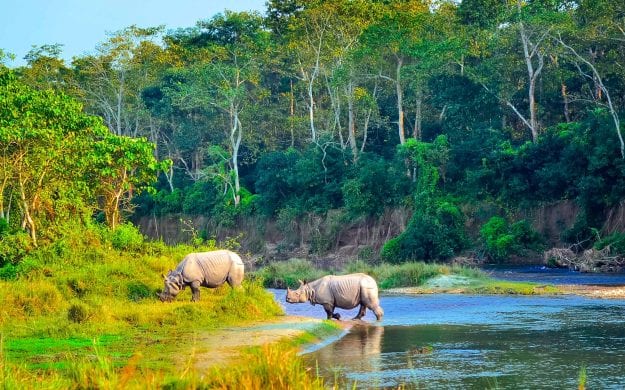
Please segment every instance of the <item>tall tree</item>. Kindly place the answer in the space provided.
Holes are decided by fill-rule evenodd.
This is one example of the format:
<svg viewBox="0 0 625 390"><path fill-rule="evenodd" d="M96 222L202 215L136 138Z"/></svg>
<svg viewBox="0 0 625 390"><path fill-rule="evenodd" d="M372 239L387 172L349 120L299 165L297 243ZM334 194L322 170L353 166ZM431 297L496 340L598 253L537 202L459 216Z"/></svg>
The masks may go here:
<svg viewBox="0 0 625 390"><path fill-rule="evenodd" d="M211 110L221 117L229 156L231 174L224 177L227 181L231 180L231 194L236 206L240 201L239 153L246 129L244 125L246 115L251 115L250 109L260 100L265 92L260 84L263 62L267 55L269 46L268 33L262 29L262 19L259 14L243 12L239 13L227 12L206 21L199 22L197 28L190 32L189 39L196 44L204 59L181 73L186 80L176 91L172 91L174 104L185 110Z"/></svg>
<svg viewBox="0 0 625 390"><path fill-rule="evenodd" d="M132 26L112 34L108 40L98 46L96 55L85 56L74 59L73 66L78 87L85 101L88 112L102 116L107 127L116 135L136 136L145 136L151 134L150 119L140 97L143 89L154 83L157 73L161 71L165 65L161 54L162 50L158 44L158 40L163 29L162 27L150 28L141 28Z"/></svg>

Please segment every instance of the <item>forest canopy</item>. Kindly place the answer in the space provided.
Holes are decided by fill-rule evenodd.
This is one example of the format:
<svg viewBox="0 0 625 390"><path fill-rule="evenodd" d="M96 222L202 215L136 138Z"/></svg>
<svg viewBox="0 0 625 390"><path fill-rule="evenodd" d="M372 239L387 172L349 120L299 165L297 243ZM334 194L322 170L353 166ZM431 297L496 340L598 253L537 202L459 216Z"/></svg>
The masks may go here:
<svg viewBox="0 0 625 390"><path fill-rule="evenodd" d="M379 254L390 261L444 259L475 249L494 260L544 246L527 216L537 207L567 201L576 205L575 223L556 232L559 244L586 248L624 227L610 219L625 197L625 148L620 121L625 105L625 4L607 0L525 0L401 1L361 0L268 0L265 12L226 12L199 20L195 26L166 31L161 27L128 26L97 46L95 54L74 58L70 65L61 60L61 46L53 44L36 47L26 56L27 66L1 73L0 130L3 169L0 184L0 215L15 233L24 228L34 243L39 231L53 231L56 222L65 218L89 218L101 211L105 222L114 227L126 216L204 215L221 226L233 227L242 218L274 219L288 239L293 223L339 210L342 224L379 217L391 209L406 209L411 218L402 232L390 238ZM332 245L309 236L309 246L323 252ZM154 181L154 191L138 194Z"/></svg>

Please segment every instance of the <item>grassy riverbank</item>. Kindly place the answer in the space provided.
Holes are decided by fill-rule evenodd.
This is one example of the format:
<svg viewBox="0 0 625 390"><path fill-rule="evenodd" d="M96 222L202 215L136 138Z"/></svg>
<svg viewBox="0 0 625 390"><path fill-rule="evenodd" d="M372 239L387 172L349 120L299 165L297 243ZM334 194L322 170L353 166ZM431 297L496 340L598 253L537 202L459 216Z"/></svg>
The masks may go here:
<svg viewBox="0 0 625 390"><path fill-rule="evenodd" d="M68 231L61 240L31 251L15 264L0 268L0 385L6 389L51 388L228 388L240 381L257 387L283 387L284 382L300 388L319 388L319 381L306 373L299 358L295 356L297 348L294 344L282 343L250 349L241 356L243 366L217 370L198 371L190 365L201 346L197 345L198 335L215 332L227 327L238 326L279 318L283 313L271 294L265 291L260 282L245 281L242 289L234 290L227 285L215 290L202 289L200 302L190 303L190 290L184 291L175 302L167 304L157 300L156 292L162 289L162 274L174 267L188 252L216 249L213 245L168 247L159 243L146 243L130 229L123 233L112 233L104 229L93 228L74 233Z"/></svg>
<svg viewBox="0 0 625 390"><path fill-rule="evenodd" d="M203 353L211 353L213 346L200 345L208 334L230 327L243 327L278 318L284 313L264 287L263 280L270 286L295 286L298 279L313 279L323 274L303 260L275 264L249 275L241 289L233 290L228 286L213 290L202 289L200 302L190 303L190 291L184 291L174 303L164 304L156 299L156 294L162 287L161 275L171 269L189 252L215 249L215 245L169 247L159 243L146 243L131 227L112 232L102 228L93 227L89 229L66 231L63 238L22 255L20 261L0 269L0 382L6 388L216 388L229 388L239 383L254 388L278 387L319 388L324 384L312 374L307 373L301 360L296 356L297 346L291 341L247 348L236 360L237 364L218 369L210 368L199 370L193 362ZM493 283L482 273L470 268L419 263L373 266L354 262L342 272L367 272L376 278L383 289L419 286L432 292L434 287L428 285L441 278L472 280L470 286L477 292L511 293L514 289ZM309 342L316 337L308 328L300 333ZM332 331L327 324L314 329L313 333Z"/></svg>
<svg viewBox="0 0 625 390"><path fill-rule="evenodd" d="M427 293L444 292L490 294L520 294L524 295L545 294L557 294L562 292L556 287L524 282L516 282L497 280L490 277L484 272L478 269L465 266L418 262L410 262L399 265L386 264L372 265L362 262L353 262L342 270L334 271L325 271L317 269L308 261L300 259L294 259L289 261L272 264L256 272L257 277L264 281L265 287L284 288L288 286L293 288L299 285L298 280L313 280L327 274L344 274L358 272L363 272L372 276L376 279L381 290L409 293Z"/></svg>

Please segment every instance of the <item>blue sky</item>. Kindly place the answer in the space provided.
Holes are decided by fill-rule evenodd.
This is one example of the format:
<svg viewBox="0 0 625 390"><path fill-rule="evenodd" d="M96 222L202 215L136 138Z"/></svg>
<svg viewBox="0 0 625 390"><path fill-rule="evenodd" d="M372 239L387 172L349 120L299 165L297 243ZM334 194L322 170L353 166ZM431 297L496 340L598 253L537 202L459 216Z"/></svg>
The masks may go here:
<svg viewBox="0 0 625 390"><path fill-rule="evenodd" d="M107 37L106 33L117 31L134 24L140 27L149 27L163 25L168 29L193 26L197 20L209 18L225 9L236 11L249 10L265 11L265 0L202 0L67 0L1 0L0 5L0 48L16 55L16 60L7 65L12 66L20 66L25 64L23 58L33 45L53 44L58 43L63 44L63 58L69 63L72 57L93 52L97 44L104 41Z"/></svg>

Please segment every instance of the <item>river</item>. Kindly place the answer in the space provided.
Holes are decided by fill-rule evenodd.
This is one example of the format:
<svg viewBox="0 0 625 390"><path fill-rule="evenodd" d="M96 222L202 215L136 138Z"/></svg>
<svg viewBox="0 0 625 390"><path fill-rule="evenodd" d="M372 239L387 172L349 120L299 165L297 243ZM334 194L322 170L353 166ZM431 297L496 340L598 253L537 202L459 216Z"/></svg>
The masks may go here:
<svg viewBox="0 0 625 390"><path fill-rule="evenodd" d="M357 325L341 337L314 350L308 350L304 356L309 366L319 372L329 386L337 382L341 387L376 388L404 386L423 389L455 388L542 389L577 388L581 371L585 371L587 389L625 389L625 300L605 300L574 296L505 296L434 294L413 296L397 295L381 295L381 304L385 311L384 320L378 323L369 311L361 325ZM288 314L325 318L323 307L306 304L285 304L283 290L272 290ZM611 284L606 282L578 279L575 284ZM344 318L352 318L358 310L345 311L338 309ZM504 270L510 280L529 280ZM625 277L618 283L612 274L606 278L617 284L625 284ZM583 274L570 276L583 279ZM547 278L556 277L543 272Z"/></svg>

